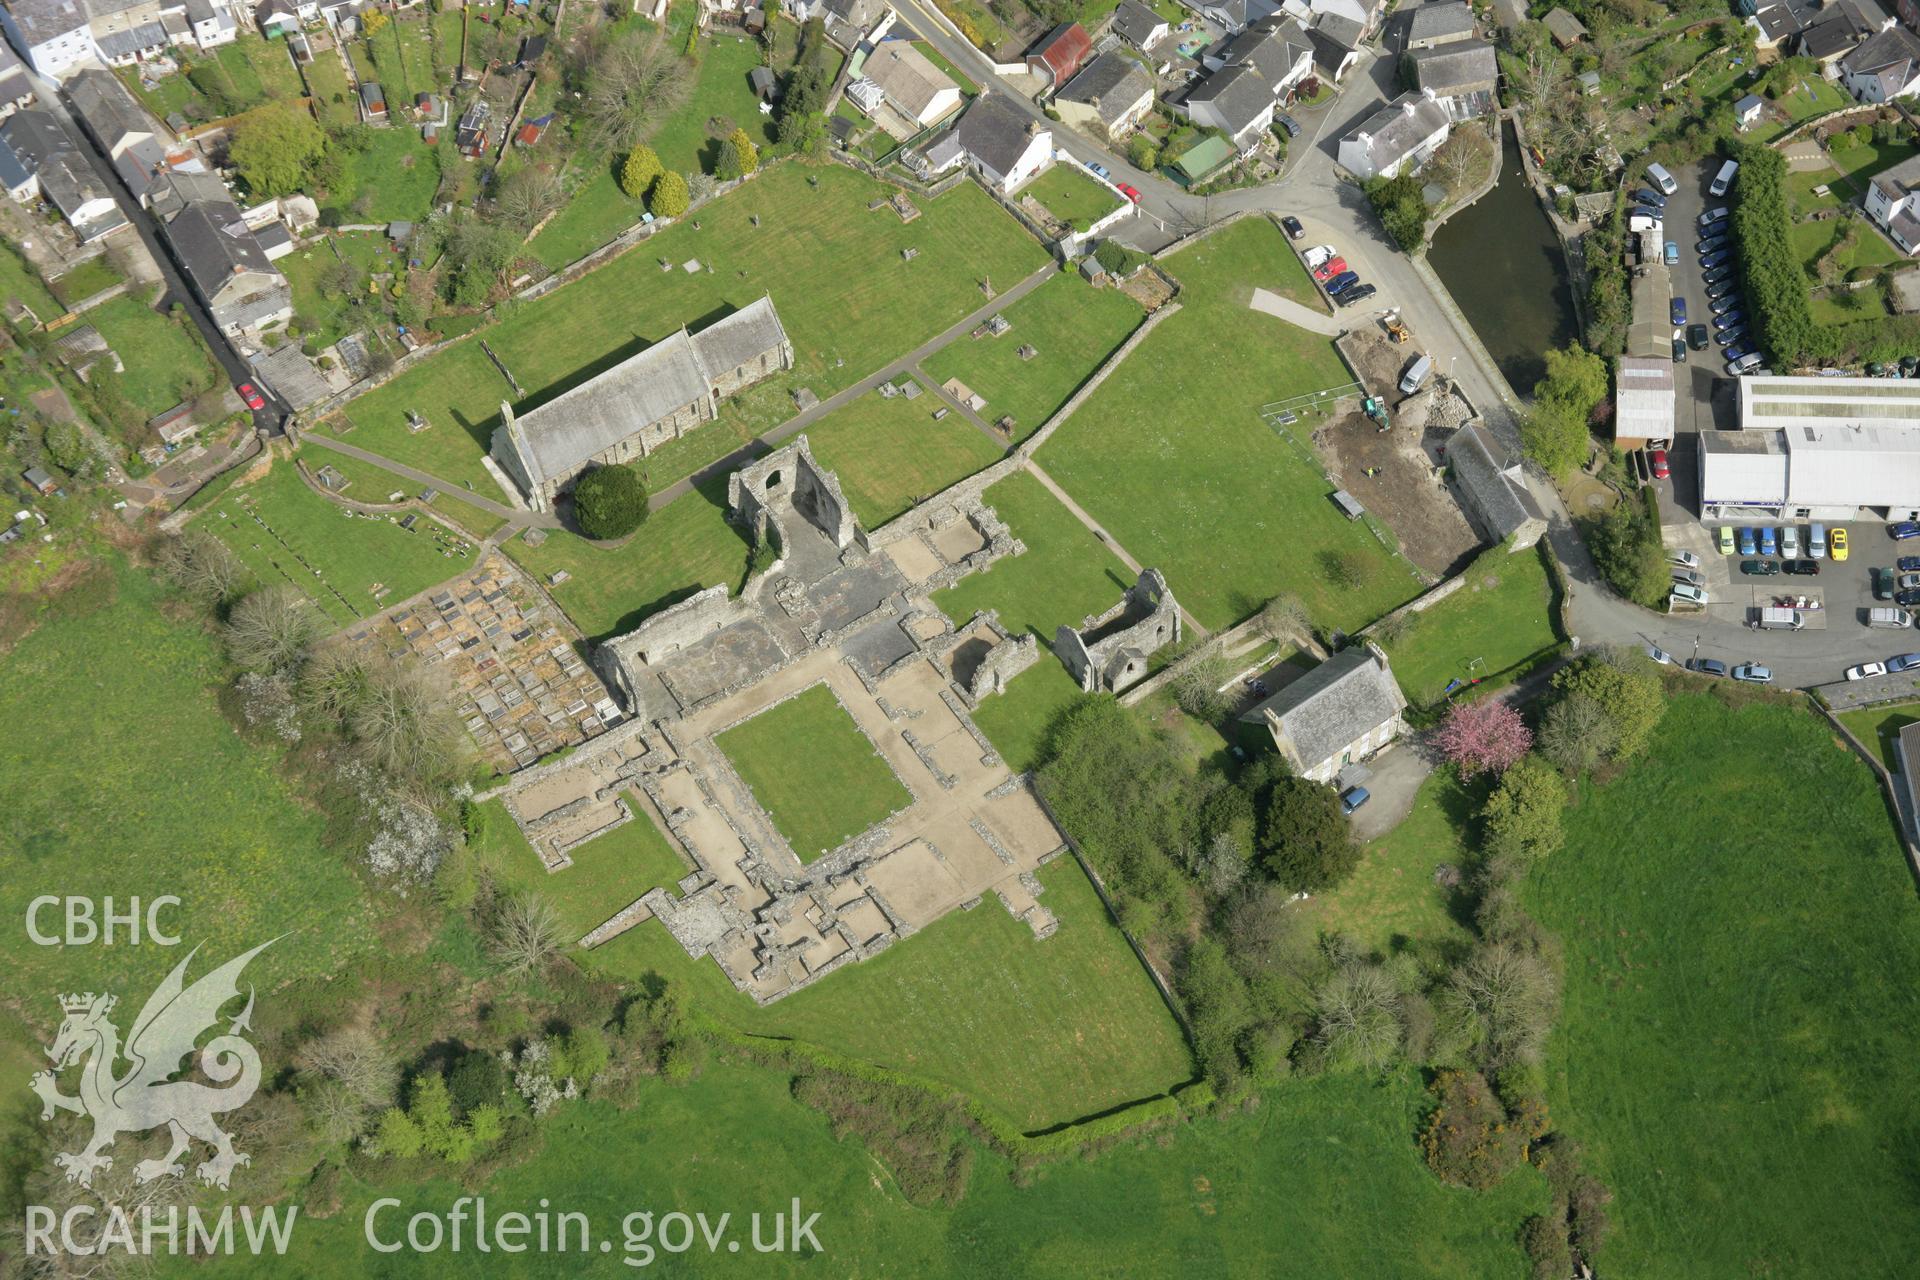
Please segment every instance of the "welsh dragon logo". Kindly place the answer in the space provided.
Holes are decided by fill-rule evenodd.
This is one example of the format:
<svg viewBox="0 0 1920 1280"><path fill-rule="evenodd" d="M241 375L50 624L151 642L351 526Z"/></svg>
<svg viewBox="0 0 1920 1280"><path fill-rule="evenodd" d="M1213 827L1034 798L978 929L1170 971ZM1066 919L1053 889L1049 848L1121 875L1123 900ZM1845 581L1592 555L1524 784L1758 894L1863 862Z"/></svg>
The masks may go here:
<svg viewBox="0 0 1920 1280"><path fill-rule="evenodd" d="M42 1121L62 1110L92 1118L93 1135L82 1151L55 1156L68 1181L90 1187L95 1171L111 1168L113 1158L104 1152L122 1134L167 1127L173 1144L164 1157L139 1161L134 1174L139 1183L186 1173L180 1159L194 1139L213 1147L213 1155L194 1170L201 1181L227 1189L233 1168L250 1163L250 1156L235 1150L230 1136L215 1123L215 1116L241 1107L253 1097L262 1075L258 1053L240 1033L249 1030L254 998L249 985L246 1007L198 1051L200 1072L223 1087L172 1079L203 1033L217 1024L221 1007L239 996L238 980L243 968L272 941L242 954L187 986L183 977L198 947L177 965L146 1001L123 1043L111 1016L118 999L110 994L71 994L59 998L65 1017L49 1053L54 1069L35 1073L29 1084L43 1101ZM60 1093L55 1075L84 1060L76 1097ZM122 1075L114 1072L122 1058L130 1065Z"/></svg>

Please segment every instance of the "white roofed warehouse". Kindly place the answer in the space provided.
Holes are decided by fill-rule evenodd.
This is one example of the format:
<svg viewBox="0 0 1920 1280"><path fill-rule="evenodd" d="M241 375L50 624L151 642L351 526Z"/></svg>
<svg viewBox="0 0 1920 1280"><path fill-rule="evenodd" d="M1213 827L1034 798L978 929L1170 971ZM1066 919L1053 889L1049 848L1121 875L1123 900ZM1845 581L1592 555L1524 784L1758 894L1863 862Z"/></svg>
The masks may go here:
<svg viewBox="0 0 1920 1280"><path fill-rule="evenodd" d="M1920 382L1899 379L1766 376L1740 378L1740 430L1700 434L1701 506L1703 519L1787 518L1831 521L1920 519Z"/></svg>

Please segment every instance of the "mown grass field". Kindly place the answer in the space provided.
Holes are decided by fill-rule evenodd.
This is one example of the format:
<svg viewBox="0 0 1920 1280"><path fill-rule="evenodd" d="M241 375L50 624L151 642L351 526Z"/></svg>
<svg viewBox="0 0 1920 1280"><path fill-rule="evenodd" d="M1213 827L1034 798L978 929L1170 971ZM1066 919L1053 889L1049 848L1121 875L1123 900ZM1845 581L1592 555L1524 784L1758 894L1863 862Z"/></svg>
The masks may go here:
<svg viewBox="0 0 1920 1280"><path fill-rule="evenodd" d="M1418 707L1440 700L1449 681L1490 677L1553 645L1557 639L1552 586L1544 560L1544 543L1510 555L1502 546L1490 549L1469 566L1466 584L1434 606L1412 617L1398 637L1384 644L1402 691Z"/></svg>
<svg viewBox="0 0 1920 1280"><path fill-rule="evenodd" d="M1299 595L1318 626L1354 629L1416 594L1419 582L1362 524L1349 522L1326 500L1331 488L1315 465L1307 438L1317 420L1307 417L1287 428L1270 427L1260 416L1261 405L1351 382L1329 341L1247 307L1254 286L1282 290L1299 269L1278 228L1263 219L1247 219L1209 236L1162 264L1183 283L1182 310L1161 323L1042 448L1037 459L1138 561L1163 570L1180 602L1208 627L1224 627L1253 612L1275 593Z"/></svg>
<svg viewBox="0 0 1920 1280"><path fill-rule="evenodd" d="M910 400L902 396L886 398L874 390L807 428L811 449L821 464L835 471L861 525L871 531L902 513L919 501L1000 460L1005 450L957 411L936 422L932 414L945 403L928 392Z"/></svg>
<svg viewBox="0 0 1920 1280"><path fill-rule="evenodd" d="M1898 755L1897 735L1902 727L1920 720L1920 703L1906 702L1837 713L1837 718L1868 748L1877 750L1884 765L1897 774L1901 767Z"/></svg>
<svg viewBox="0 0 1920 1280"><path fill-rule="evenodd" d="M825 683L812 687L713 737L714 745L724 753L804 865L913 803L913 797Z"/></svg>
<svg viewBox="0 0 1920 1280"><path fill-rule="evenodd" d="M1756 704L1734 713L1713 697L1688 693L1672 700L1646 759L1608 788L1586 790L1568 817L1569 844L1534 872L1525 897L1566 946L1567 1004L1551 1054L1554 1121L1584 1143L1597 1173L1612 1187L1617 1238L1605 1255L1608 1271L1654 1275L1683 1257L1691 1275L1890 1275L1903 1273L1920 1242L1905 1136L1920 1130L1920 1094L1905 1086L1920 1048L1920 997L1911 978L1920 962L1920 907L1885 804L1869 772L1816 716L1789 705Z"/></svg>
<svg viewBox="0 0 1920 1280"><path fill-rule="evenodd" d="M549 873L499 800L485 804L484 831L473 853L507 892L535 894L549 902L561 918L569 942L576 940L654 887L672 887L693 868L653 823L645 797L629 791L624 797L636 814L631 821L570 851L571 866Z"/></svg>
<svg viewBox="0 0 1920 1280"><path fill-rule="evenodd" d="M1058 219L1083 233L1095 222L1119 208L1124 199L1093 178L1075 162L1068 161L1055 164L1031 183L1022 193L1043 205Z"/></svg>
<svg viewBox="0 0 1920 1280"><path fill-rule="evenodd" d="M653 971L684 986L703 1013L751 1033L794 1038L957 1086L989 1103L1017 1125L1036 1130L1165 1091L1189 1079L1193 1070L1179 1029L1078 865L1067 856L1041 869L1042 903L1062 922L1053 937L1036 941L1029 926L1010 917L991 894L975 910L953 912L883 953L761 1009L735 991L710 960L691 961L658 923L648 922L587 955L587 962L633 980Z"/></svg>
<svg viewBox="0 0 1920 1280"><path fill-rule="evenodd" d="M219 374L195 328L185 319L175 320L150 309L150 296L121 295L85 313L85 321L94 325L126 366L119 383L125 397L148 416L154 416L214 386Z"/></svg>
<svg viewBox="0 0 1920 1280"><path fill-rule="evenodd" d="M349 487L341 492L341 496L352 501L377 504L389 502L396 493L407 499L417 499L422 491L421 486L391 471L345 455L316 448L302 451L300 456L316 474L321 467L330 466L349 482ZM505 519L461 500L454 493L442 491L428 504L434 511L451 519L476 538L484 538L505 525Z"/></svg>
<svg viewBox="0 0 1920 1280"><path fill-rule="evenodd" d="M1015 420L1014 439L1023 439L1044 424L1100 366L1144 318L1140 305L1119 290L1093 289L1075 275L1063 274L1016 302L1004 312L1013 328L998 337L960 338L923 362L923 369L936 384L956 377L988 402L981 414L991 423L1008 414ZM1032 359L1022 360L1018 353L1027 344L1038 351Z"/></svg>
<svg viewBox="0 0 1920 1280"><path fill-rule="evenodd" d="M306 487L291 461L282 459L260 481L233 487L194 520L197 526L221 537L242 559L262 584L290 583L308 595L337 627L373 614L471 567L473 556L450 553L454 539L424 517L412 531L401 529L394 518L351 515ZM309 463L317 467L329 459L317 451Z"/></svg>
<svg viewBox="0 0 1920 1280"><path fill-rule="evenodd" d="M793 414L792 389L807 386L822 398L860 379L985 303L978 284L985 277L1004 289L1046 263L1044 251L1007 214L969 184L923 206L921 218L905 225L889 210L868 211L867 204L886 188L842 167L788 163L771 167L739 191L675 227L481 333L529 393L522 410L591 377L684 325L694 328L770 293L796 350L796 369L730 401L722 421L695 431L675 460L649 459L655 484L679 477ZM480 464L503 400L513 393L474 339L459 344L346 407L354 443L450 480L493 484ZM431 429L410 435L404 421L409 408L427 415ZM695 260L713 270L688 272L681 265ZM913 261L902 260L902 248L919 249ZM696 441L707 457L689 458Z"/></svg>

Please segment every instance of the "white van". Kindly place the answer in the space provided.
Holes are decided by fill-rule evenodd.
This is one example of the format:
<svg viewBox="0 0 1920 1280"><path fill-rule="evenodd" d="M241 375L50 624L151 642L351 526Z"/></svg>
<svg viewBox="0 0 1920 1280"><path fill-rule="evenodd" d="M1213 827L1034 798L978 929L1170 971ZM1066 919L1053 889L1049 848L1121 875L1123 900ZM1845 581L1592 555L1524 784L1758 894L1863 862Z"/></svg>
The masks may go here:
<svg viewBox="0 0 1920 1280"><path fill-rule="evenodd" d="M1669 196L1676 195L1678 188L1677 183L1670 173L1661 165L1657 163L1649 163L1646 168L1647 176L1663 194Z"/></svg>
<svg viewBox="0 0 1920 1280"><path fill-rule="evenodd" d="M1730 160L1724 163L1711 183L1709 189L1710 195L1717 198L1727 194L1732 185L1739 166L1737 162Z"/></svg>
<svg viewBox="0 0 1920 1280"><path fill-rule="evenodd" d="M1892 607L1875 607L1868 611L1868 626L1878 628L1905 628L1912 625L1912 615L1908 610Z"/></svg>
<svg viewBox="0 0 1920 1280"><path fill-rule="evenodd" d="M1705 589L1693 585L1675 582L1670 587L1671 596L1674 601L1702 606L1709 604L1709 596Z"/></svg>
<svg viewBox="0 0 1920 1280"><path fill-rule="evenodd" d="M1812 559L1822 559L1827 556L1828 548L1825 526L1819 523L1814 523L1809 526L1809 532L1807 552Z"/></svg>
<svg viewBox="0 0 1920 1280"><path fill-rule="evenodd" d="M1791 608L1763 607L1758 610L1758 626L1762 629L1805 629L1805 620L1800 610Z"/></svg>
<svg viewBox="0 0 1920 1280"><path fill-rule="evenodd" d="M1642 213L1636 213L1629 216L1628 226L1629 232L1640 233L1653 233L1657 235L1661 232L1662 228L1661 220L1650 214Z"/></svg>
<svg viewBox="0 0 1920 1280"><path fill-rule="evenodd" d="M1788 523L1781 529L1781 554L1784 559L1800 559L1799 535L1797 526Z"/></svg>
<svg viewBox="0 0 1920 1280"><path fill-rule="evenodd" d="M1431 371L1432 363L1430 355L1422 354L1408 367L1399 382L1399 390L1404 394L1410 395L1417 391Z"/></svg>

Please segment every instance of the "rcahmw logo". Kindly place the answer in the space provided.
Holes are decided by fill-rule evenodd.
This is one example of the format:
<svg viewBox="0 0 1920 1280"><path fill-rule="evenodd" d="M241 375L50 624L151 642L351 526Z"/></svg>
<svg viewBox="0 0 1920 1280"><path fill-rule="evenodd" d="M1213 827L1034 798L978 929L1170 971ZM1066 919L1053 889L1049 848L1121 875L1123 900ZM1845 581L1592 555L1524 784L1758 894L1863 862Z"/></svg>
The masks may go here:
<svg viewBox="0 0 1920 1280"><path fill-rule="evenodd" d="M139 1161L132 1170L136 1184L187 1176L183 1157L197 1141L211 1151L193 1170L198 1182L227 1190L234 1170L251 1162L215 1119L248 1103L262 1079L259 1055L242 1033L249 1030L255 994L249 985L245 1004L223 1031L197 1048L198 1071L215 1084L174 1079L204 1033L218 1026L221 1008L240 997L239 974L271 941L246 952L188 985L184 977L198 947L179 963L149 997L123 1038L113 1016L118 1000L109 993L60 996L63 1020L48 1055L54 1066L33 1075L29 1085L43 1102L42 1121L62 1110L92 1120L93 1132L81 1149L54 1156L67 1181L91 1189L97 1173L114 1166L108 1150L119 1136L166 1128L171 1145L164 1155ZM58 1214L50 1206L27 1206L27 1252L152 1252L156 1236L168 1252L232 1252L234 1241L231 1205L210 1216L195 1208L143 1206L136 1217L118 1206L81 1203ZM244 1243L256 1253L269 1246L283 1252L298 1209L254 1211L241 1208ZM58 1076L77 1066L76 1094L62 1093ZM96 1217L106 1219L95 1233L89 1224Z"/></svg>

